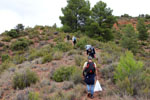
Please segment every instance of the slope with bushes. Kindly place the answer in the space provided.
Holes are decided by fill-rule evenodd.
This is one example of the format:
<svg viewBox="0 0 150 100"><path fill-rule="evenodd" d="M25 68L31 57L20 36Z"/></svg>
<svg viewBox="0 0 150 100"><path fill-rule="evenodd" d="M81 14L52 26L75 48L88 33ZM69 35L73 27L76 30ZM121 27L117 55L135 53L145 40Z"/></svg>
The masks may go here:
<svg viewBox="0 0 150 100"><path fill-rule="evenodd" d="M94 100L115 100L119 99L128 100L146 100L146 98L149 98L150 88L149 84L150 80L149 76L150 74L149 68L150 64L150 59L148 55L144 56L145 51L135 53L134 56L131 52L127 52L126 53L127 49L122 47L120 43L118 44L114 41L106 42L102 42L95 40L80 33L72 33L68 34L71 36L75 35L77 38L77 42L76 46L71 45L72 40L66 41L66 33L60 32L58 34L54 34L56 31L56 29L48 26L36 26L33 28L27 28L22 30L19 36L15 38L11 38L10 41L4 41L2 39L10 36L7 34L1 34L0 38L2 38L0 46L2 49L0 52L1 57L0 74L0 99L5 100L54 100L89 100L86 96L86 87L83 81L82 76L82 67L85 61L87 61L87 57L85 49L85 44L90 44L94 46L96 50L96 59L93 60L97 63L98 71L98 75L104 92L96 93ZM139 44L141 47L143 46Z"/></svg>

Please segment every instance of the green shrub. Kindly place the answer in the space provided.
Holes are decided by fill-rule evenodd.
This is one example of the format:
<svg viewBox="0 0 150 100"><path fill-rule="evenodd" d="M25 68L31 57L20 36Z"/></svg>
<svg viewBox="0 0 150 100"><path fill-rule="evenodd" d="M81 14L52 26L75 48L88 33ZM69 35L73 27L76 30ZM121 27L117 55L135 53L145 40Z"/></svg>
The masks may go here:
<svg viewBox="0 0 150 100"><path fill-rule="evenodd" d="M77 66L82 66L84 63L86 59L82 56L80 55L76 55L75 58L75 62Z"/></svg>
<svg viewBox="0 0 150 100"><path fill-rule="evenodd" d="M5 70L6 70L11 67L15 67L15 65L11 62L8 60L7 60L1 64L0 67L0 74Z"/></svg>
<svg viewBox="0 0 150 100"><path fill-rule="evenodd" d="M21 39L19 39L11 44L11 49L14 50L22 50L27 49L29 45L33 43L33 42L27 39L23 38Z"/></svg>
<svg viewBox="0 0 150 100"><path fill-rule="evenodd" d="M39 93L33 92L29 92L28 98L30 99L28 100L40 100L39 97Z"/></svg>
<svg viewBox="0 0 150 100"><path fill-rule="evenodd" d="M57 69L56 70L53 75L52 78L54 80L57 82L61 82L67 80L69 80L73 74L77 69L77 68L73 66L68 66L70 67L61 67Z"/></svg>
<svg viewBox="0 0 150 100"><path fill-rule="evenodd" d="M16 29L12 29L6 33L7 35L13 38L15 38L19 37L19 34Z"/></svg>
<svg viewBox="0 0 150 100"><path fill-rule="evenodd" d="M41 57L43 56L43 52L39 50L33 48L29 50L29 58L27 59L32 60L36 58Z"/></svg>
<svg viewBox="0 0 150 100"><path fill-rule="evenodd" d="M53 57L54 60L60 60L63 56L63 52L59 51L55 51L57 52L54 52Z"/></svg>
<svg viewBox="0 0 150 100"><path fill-rule="evenodd" d="M24 62L25 60L26 62L26 57L25 59L24 55L18 55L18 54L13 57L13 62L16 64L20 64Z"/></svg>
<svg viewBox="0 0 150 100"><path fill-rule="evenodd" d="M140 95L145 93L143 92L146 88L148 89L147 93L150 93L148 92L150 89L149 84L146 83L150 82L150 79L147 78L150 76L150 71L145 71L143 68L143 63L139 61L137 61L132 57L134 57L132 53L128 51L127 51L125 55L126 56L122 56L118 65L115 70L114 77L116 81L117 86L122 90L119 91L126 93L128 93L130 95Z"/></svg>
<svg viewBox="0 0 150 100"><path fill-rule="evenodd" d="M56 44L55 49L59 51L59 50L65 52L66 52L72 49L73 48L71 43L65 42L60 43Z"/></svg>
<svg viewBox="0 0 150 100"><path fill-rule="evenodd" d="M51 53L47 53L49 54L44 55L42 59L42 63L51 62L53 59L53 57Z"/></svg>
<svg viewBox="0 0 150 100"><path fill-rule="evenodd" d="M2 58L2 62L3 62L10 59L10 56L8 54L4 54L0 57Z"/></svg>
<svg viewBox="0 0 150 100"><path fill-rule="evenodd" d="M9 42L11 41L11 37L9 36L4 36L2 40L2 41Z"/></svg>
<svg viewBox="0 0 150 100"><path fill-rule="evenodd" d="M83 82L82 75L82 70L78 68L71 76L70 80L74 82L74 84L78 84Z"/></svg>
<svg viewBox="0 0 150 100"><path fill-rule="evenodd" d="M29 70L24 71L26 72L20 73L16 73L14 77L13 78L13 88L16 89L16 88L23 89L26 87L28 87L32 84L34 84L38 81L38 77L36 73Z"/></svg>
<svg viewBox="0 0 150 100"><path fill-rule="evenodd" d="M121 45L125 48L132 51L134 53L136 53L137 52L139 47L137 33L135 31L133 26L129 24L129 25L126 26L123 31L124 32L121 40Z"/></svg>

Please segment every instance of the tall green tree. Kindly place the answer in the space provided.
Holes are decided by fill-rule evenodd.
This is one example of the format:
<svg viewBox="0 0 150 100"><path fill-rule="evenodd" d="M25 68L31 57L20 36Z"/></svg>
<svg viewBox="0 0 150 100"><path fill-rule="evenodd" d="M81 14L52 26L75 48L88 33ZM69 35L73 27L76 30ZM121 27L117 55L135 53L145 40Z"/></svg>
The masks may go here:
<svg viewBox="0 0 150 100"><path fill-rule="evenodd" d="M64 8L62 8L62 12L64 16L60 16L61 23L63 24L63 30L66 32L75 32L79 30L81 31L85 31L85 27L87 24L86 25L88 18L89 20L90 13L91 15L90 9L90 5L89 1L81 0L67 0L67 4L68 3L66 7Z"/></svg>
<svg viewBox="0 0 150 100"><path fill-rule="evenodd" d="M89 29L89 33L88 35L98 39L100 40L102 39L108 41L106 40L110 40L113 39L113 35L111 30L113 26L113 25L116 21L115 17L112 14L113 10L111 10L111 9L107 7L107 4L101 1L99 1L92 9L91 20L90 27L87 29Z"/></svg>
<svg viewBox="0 0 150 100"><path fill-rule="evenodd" d="M147 33L148 29L147 30L146 26L144 22L146 21L142 18L139 18L141 19L138 19L137 29L139 33L139 36L138 36L140 40L147 40L148 38L148 31Z"/></svg>
<svg viewBox="0 0 150 100"><path fill-rule="evenodd" d="M134 53L136 53L138 49L139 45L138 47L138 41L137 43L138 39L138 36L134 29L134 27L130 24L129 24L123 29L123 33L121 41L121 45L125 48L129 49L130 50Z"/></svg>
<svg viewBox="0 0 150 100"><path fill-rule="evenodd" d="M23 24L19 24L16 26L16 30L19 32L24 30L24 25Z"/></svg>

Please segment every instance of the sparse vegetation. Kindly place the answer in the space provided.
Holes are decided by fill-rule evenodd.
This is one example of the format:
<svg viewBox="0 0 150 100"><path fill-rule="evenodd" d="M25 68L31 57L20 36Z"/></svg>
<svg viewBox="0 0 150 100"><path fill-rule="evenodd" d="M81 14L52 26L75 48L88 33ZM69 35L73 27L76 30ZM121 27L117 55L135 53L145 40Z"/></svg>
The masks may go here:
<svg viewBox="0 0 150 100"><path fill-rule="evenodd" d="M38 81L38 77L36 73L29 70L24 71L26 72L20 73L16 73L14 77L13 78L13 88L15 89L19 88L20 89L24 89L26 87L31 86L29 85L34 84Z"/></svg>
<svg viewBox="0 0 150 100"><path fill-rule="evenodd" d="M69 66L65 67L61 67L57 69L56 70L53 75L52 79L56 81L57 82L61 82L67 80L69 80L73 74L77 69L75 66Z"/></svg>

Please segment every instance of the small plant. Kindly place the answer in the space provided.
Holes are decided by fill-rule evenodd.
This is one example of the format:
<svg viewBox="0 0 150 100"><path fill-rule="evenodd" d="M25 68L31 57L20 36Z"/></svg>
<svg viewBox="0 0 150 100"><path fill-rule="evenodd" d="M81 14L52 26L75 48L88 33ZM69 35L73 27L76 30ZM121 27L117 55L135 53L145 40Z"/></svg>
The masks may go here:
<svg viewBox="0 0 150 100"><path fill-rule="evenodd" d="M18 55L17 53L17 55L13 57L13 62L16 64L20 64L24 62L25 60L26 62L26 57L25 59L24 55Z"/></svg>
<svg viewBox="0 0 150 100"><path fill-rule="evenodd" d="M9 42L11 41L11 37L9 36L4 36L2 40L2 41Z"/></svg>
<svg viewBox="0 0 150 100"><path fill-rule="evenodd" d="M10 59L10 56L7 54L5 54L1 56L2 60L2 62L3 62Z"/></svg>
<svg viewBox="0 0 150 100"><path fill-rule="evenodd" d="M44 55L42 59L42 63L51 62L53 59L53 57L51 53Z"/></svg>
<svg viewBox="0 0 150 100"><path fill-rule="evenodd" d="M59 51L56 51L53 55L53 59L56 60L60 60L63 56L63 52Z"/></svg>
<svg viewBox="0 0 150 100"><path fill-rule="evenodd" d="M75 62L77 66L82 66L84 61L85 61L85 58L83 56L77 55L75 57Z"/></svg>
<svg viewBox="0 0 150 100"><path fill-rule="evenodd" d="M18 41L13 42L11 45L11 49L14 50L22 50L27 49L29 45L33 43L33 42L27 39L23 38L22 39L18 39Z"/></svg>
<svg viewBox="0 0 150 100"><path fill-rule="evenodd" d="M71 44L71 43L66 42L68 43L63 42L62 43L58 43L55 47L55 49L59 51L59 50L65 52L69 51L70 50L73 48Z"/></svg>
<svg viewBox="0 0 150 100"><path fill-rule="evenodd" d="M29 70L24 71L26 72L20 73L16 73L14 77L13 78L13 88L15 89L19 88L20 89L25 89L23 88L28 87L32 84L34 84L38 81L38 77L36 73Z"/></svg>
<svg viewBox="0 0 150 100"><path fill-rule="evenodd" d="M19 37L19 34L16 29L12 29L6 33L7 35L13 38L15 38Z"/></svg>
<svg viewBox="0 0 150 100"><path fill-rule="evenodd" d="M65 80L69 80L73 74L77 69L77 68L73 66L68 66L70 67L61 67L57 69L56 70L53 75L52 78L54 80L57 82L61 82Z"/></svg>
<svg viewBox="0 0 150 100"><path fill-rule="evenodd" d="M11 62L8 60L7 60L1 64L0 67L0 74L5 70L11 67L15 67L15 65Z"/></svg>
<svg viewBox="0 0 150 100"><path fill-rule="evenodd" d="M40 100L39 97L39 93L33 92L29 92L28 98L30 99L28 100Z"/></svg>

